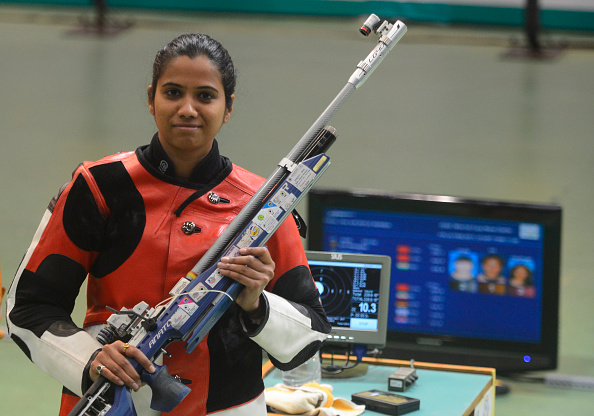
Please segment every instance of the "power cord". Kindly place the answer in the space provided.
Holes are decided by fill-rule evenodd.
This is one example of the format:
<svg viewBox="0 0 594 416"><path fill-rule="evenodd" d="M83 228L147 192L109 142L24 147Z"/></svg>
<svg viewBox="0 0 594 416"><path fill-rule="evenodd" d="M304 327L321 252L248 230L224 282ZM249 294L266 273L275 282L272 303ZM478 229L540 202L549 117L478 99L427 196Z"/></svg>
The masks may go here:
<svg viewBox="0 0 594 416"><path fill-rule="evenodd" d="M364 355L377 356L382 352L376 348L370 349L365 345L356 344L352 346L347 346L343 349L335 347L323 347L321 352L325 352L330 354L330 365L324 365L322 357L321 363L322 362L321 370L323 374L330 375L338 375L345 371L356 367L362 360ZM334 363L334 355L338 353L342 356L346 356L346 361L340 365Z"/></svg>
<svg viewBox="0 0 594 416"><path fill-rule="evenodd" d="M330 365L322 365L321 368L322 373L328 375L337 375L341 373L346 370L354 368L359 364L360 360L355 361L351 364L351 352L350 348L347 348L344 355L346 355L346 360L343 365L335 365L334 360L334 351L330 353Z"/></svg>

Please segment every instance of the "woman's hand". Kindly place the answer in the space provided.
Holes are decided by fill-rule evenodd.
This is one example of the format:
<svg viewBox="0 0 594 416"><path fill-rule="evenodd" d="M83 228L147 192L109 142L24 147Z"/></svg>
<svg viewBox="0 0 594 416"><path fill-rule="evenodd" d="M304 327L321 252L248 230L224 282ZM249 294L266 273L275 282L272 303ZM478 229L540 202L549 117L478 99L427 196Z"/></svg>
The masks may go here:
<svg viewBox="0 0 594 416"><path fill-rule="evenodd" d="M101 375L112 382L121 386L125 385L137 392L141 384L139 375L127 358L132 358L139 362L146 371L152 373L156 370L152 363L140 350L133 346L126 344L121 341L118 341L104 346L91 363L89 371L90 378L94 381Z"/></svg>
<svg viewBox="0 0 594 416"><path fill-rule="evenodd" d="M222 274L240 283L245 287L237 297L236 302L246 313L255 318L259 317L260 296L262 292L274 275L275 265L266 247L250 247L240 249L240 256L234 257L223 257L217 265Z"/></svg>

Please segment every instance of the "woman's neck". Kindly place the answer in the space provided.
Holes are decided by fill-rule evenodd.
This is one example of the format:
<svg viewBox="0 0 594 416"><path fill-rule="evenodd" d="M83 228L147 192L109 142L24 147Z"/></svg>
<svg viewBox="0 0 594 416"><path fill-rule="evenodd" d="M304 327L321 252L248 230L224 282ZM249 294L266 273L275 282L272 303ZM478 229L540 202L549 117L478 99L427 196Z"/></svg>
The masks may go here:
<svg viewBox="0 0 594 416"><path fill-rule="evenodd" d="M203 161L210 151L210 149L205 153L201 153L189 155L187 153L181 154L176 154L176 152L171 152L166 150L167 153L174 165L175 169L175 176L180 179L187 180L191 178L192 173L196 167Z"/></svg>

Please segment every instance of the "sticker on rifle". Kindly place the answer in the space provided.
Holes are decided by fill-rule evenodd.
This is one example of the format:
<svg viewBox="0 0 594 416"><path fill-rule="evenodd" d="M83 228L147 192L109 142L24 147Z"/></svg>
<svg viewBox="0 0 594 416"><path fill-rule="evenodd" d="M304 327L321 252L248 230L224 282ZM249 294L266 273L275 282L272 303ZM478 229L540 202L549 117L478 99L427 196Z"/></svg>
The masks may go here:
<svg viewBox="0 0 594 416"><path fill-rule="evenodd" d="M289 185L285 183L279 191L273 196L272 201L277 205L281 206L285 211L289 210L291 206L297 198L294 194L289 191Z"/></svg>
<svg viewBox="0 0 594 416"><path fill-rule="evenodd" d="M242 248L252 246L254 241L258 239L262 233L262 230L256 225L252 223L249 228L244 231L240 240L236 244L237 247Z"/></svg>
<svg viewBox="0 0 594 416"><path fill-rule="evenodd" d="M272 199L273 202L277 205L281 205L286 199L288 195L287 189L287 185L283 183L283 187L276 193Z"/></svg>
<svg viewBox="0 0 594 416"><path fill-rule="evenodd" d="M306 190L307 186L311 184L314 179L316 175L312 170L303 164L299 164L297 168L291 173L287 179L288 182L292 184L301 191Z"/></svg>
<svg viewBox="0 0 594 416"><path fill-rule="evenodd" d="M179 305L189 304L190 303L194 303L191 298L187 296L183 296L179 303Z"/></svg>
<svg viewBox="0 0 594 416"><path fill-rule="evenodd" d="M240 255L239 253L240 247L234 246L233 245L229 251L228 250L227 256L232 257L236 257Z"/></svg>
<svg viewBox="0 0 594 416"><path fill-rule="evenodd" d="M262 209L254 222L262 229L267 232L273 232L278 222L277 218L282 215L282 209L279 207L268 208Z"/></svg>
<svg viewBox="0 0 594 416"><path fill-rule="evenodd" d="M197 302L208 293L208 290L204 284L200 283L198 283L194 289L188 294L195 302Z"/></svg>
<svg viewBox="0 0 594 416"><path fill-rule="evenodd" d="M185 288L190 282L190 280L182 278L176 284L169 293L172 296L178 295L183 293Z"/></svg>
<svg viewBox="0 0 594 416"><path fill-rule="evenodd" d="M282 206L285 211L288 211L295 202L295 201L297 198L294 194L290 194L289 197Z"/></svg>
<svg viewBox="0 0 594 416"><path fill-rule="evenodd" d="M323 166L327 159L327 157L323 155L313 168L313 171L317 173L322 166Z"/></svg>
<svg viewBox="0 0 594 416"><path fill-rule="evenodd" d="M237 246L241 248L249 246L253 240L253 238L249 229L245 230L241 237L241 239L237 242Z"/></svg>
<svg viewBox="0 0 594 416"><path fill-rule="evenodd" d="M179 303L179 308L185 312L189 315L191 315L198 309L198 305L189 297L185 295Z"/></svg>
<svg viewBox="0 0 594 416"><path fill-rule="evenodd" d="M190 318L190 315L189 315L179 308L173 315L170 320L171 324L172 327L178 330L182 327L185 322Z"/></svg>
<svg viewBox="0 0 594 416"><path fill-rule="evenodd" d="M223 276L218 268L206 279L205 283L206 283L212 288L216 286L216 285L223 277Z"/></svg>
<svg viewBox="0 0 594 416"><path fill-rule="evenodd" d="M260 233L260 229L258 226L254 225L252 225L249 229L250 235L255 239Z"/></svg>

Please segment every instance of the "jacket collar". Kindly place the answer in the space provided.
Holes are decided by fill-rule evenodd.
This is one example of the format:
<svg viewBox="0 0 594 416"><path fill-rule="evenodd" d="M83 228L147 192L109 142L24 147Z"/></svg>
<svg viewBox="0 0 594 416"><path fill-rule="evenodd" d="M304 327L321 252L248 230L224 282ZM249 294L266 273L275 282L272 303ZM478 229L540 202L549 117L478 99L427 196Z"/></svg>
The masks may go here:
<svg viewBox="0 0 594 416"><path fill-rule="evenodd" d="M225 157L220 155L217 141L215 139L211 150L203 160L198 163L191 173L189 182L193 185L192 187L207 185L214 181L222 172L230 168L231 162ZM176 178L174 164L164 150L158 138L158 133L155 133L149 145L142 146L137 149L137 153L153 168L161 175L166 176L169 182L182 182L188 185L187 182Z"/></svg>

